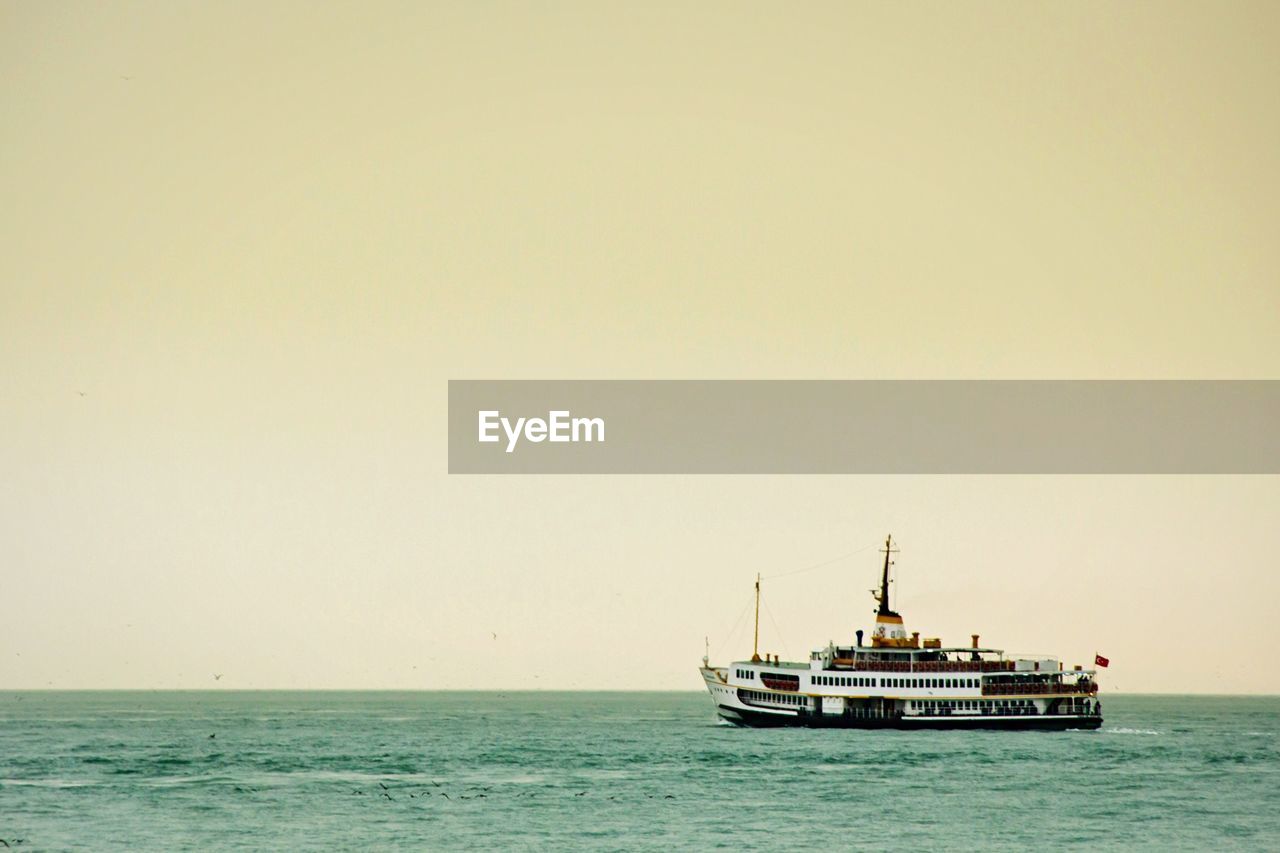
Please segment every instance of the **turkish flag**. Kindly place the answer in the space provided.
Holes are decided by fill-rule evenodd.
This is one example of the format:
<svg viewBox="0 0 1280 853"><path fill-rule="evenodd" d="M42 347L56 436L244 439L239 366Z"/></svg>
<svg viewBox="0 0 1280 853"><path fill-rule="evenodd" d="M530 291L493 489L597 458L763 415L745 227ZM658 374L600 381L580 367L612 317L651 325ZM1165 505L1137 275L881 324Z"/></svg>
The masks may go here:
<svg viewBox="0 0 1280 853"><path fill-rule="evenodd" d="M1109 666L1109 659L1095 653L1095 665L1104 668Z"/></svg>

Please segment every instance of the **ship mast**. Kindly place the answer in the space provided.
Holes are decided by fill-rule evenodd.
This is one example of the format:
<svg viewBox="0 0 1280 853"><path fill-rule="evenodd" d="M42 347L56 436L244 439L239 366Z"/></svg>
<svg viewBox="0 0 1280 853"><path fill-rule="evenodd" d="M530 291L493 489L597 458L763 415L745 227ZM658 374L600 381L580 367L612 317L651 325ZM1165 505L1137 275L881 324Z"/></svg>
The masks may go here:
<svg viewBox="0 0 1280 853"><path fill-rule="evenodd" d="M755 584L755 624L752 661L757 663L761 661L758 651L759 621L760 587L760 576L758 572Z"/></svg>
<svg viewBox="0 0 1280 853"><path fill-rule="evenodd" d="M889 568L891 564L890 554L899 552L897 548L892 547L891 535L886 538L885 548L881 550L885 555L880 593L876 596L879 603L878 615L896 615L889 607Z"/></svg>

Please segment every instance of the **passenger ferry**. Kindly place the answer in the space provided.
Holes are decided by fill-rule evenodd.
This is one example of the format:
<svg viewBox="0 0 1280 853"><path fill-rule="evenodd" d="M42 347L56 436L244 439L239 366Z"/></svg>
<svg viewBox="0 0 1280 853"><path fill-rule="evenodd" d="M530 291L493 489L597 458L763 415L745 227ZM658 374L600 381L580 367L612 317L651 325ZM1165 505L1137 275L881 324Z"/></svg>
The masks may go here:
<svg viewBox="0 0 1280 853"><path fill-rule="evenodd" d="M808 662L780 661L776 655L758 654L760 579L756 580L755 636L752 659L714 667L705 655L700 670L720 717L736 725L871 728L1096 729L1103 723L1095 670L1076 666L1066 670L1057 658L1007 658L1002 650L980 646L977 633L969 646L943 647L940 640L906 633L902 617L891 609L889 594L891 554L898 552L890 536L885 542L883 570L878 591L871 591L879 606L869 645L863 642L863 630L856 631L856 642L846 645L832 643L811 653ZM1095 664L1106 664L1103 658L1095 657Z"/></svg>

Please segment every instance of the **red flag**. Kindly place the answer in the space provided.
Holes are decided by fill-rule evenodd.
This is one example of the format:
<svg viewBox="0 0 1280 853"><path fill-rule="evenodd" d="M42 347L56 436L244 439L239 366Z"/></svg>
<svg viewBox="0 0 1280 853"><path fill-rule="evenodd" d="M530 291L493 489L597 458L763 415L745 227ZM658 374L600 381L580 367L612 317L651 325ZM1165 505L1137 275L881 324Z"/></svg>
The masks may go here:
<svg viewBox="0 0 1280 853"><path fill-rule="evenodd" d="M1095 653L1095 665L1104 668L1109 666L1109 659L1100 655Z"/></svg>

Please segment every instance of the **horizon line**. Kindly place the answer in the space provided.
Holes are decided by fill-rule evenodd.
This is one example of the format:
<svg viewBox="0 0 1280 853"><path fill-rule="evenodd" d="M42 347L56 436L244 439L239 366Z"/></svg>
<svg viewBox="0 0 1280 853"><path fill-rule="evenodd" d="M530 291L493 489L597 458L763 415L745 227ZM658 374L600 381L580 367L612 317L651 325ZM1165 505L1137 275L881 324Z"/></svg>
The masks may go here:
<svg viewBox="0 0 1280 853"><path fill-rule="evenodd" d="M222 688L156 687L68 687L6 688L0 687L0 694L11 693L244 693L483 693L487 694L584 693L645 694L658 693L702 695L704 691L696 689L566 688L525 688L505 689L483 688L366 688L328 687L318 688L296 687L280 688L264 687ZM1280 692L1240 693L1137 691L1123 691L1111 690L1106 695L1240 698L1245 697L1268 698L1280 698Z"/></svg>

